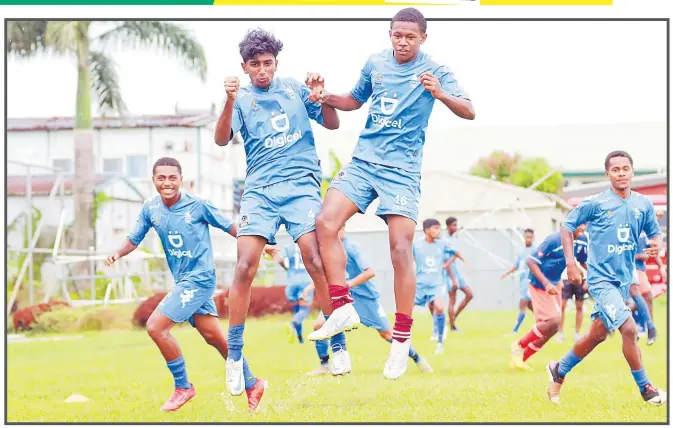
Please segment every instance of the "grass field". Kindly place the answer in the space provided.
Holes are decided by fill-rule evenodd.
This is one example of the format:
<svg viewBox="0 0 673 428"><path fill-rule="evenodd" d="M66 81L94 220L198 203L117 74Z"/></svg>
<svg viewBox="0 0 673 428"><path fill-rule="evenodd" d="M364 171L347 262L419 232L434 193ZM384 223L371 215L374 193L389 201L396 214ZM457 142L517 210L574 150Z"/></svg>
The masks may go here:
<svg viewBox="0 0 673 428"><path fill-rule="evenodd" d="M642 401L621 351L621 340L618 335L609 339L567 377L559 407L549 404L545 392L547 381L544 367L549 360L560 358L571 346L572 313L566 322L566 342L558 343L555 339L529 361L535 372L524 373L509 369L509 345L513 339L502 334L510 330L516 312L472 312L468 310L458 321L464 332L447 336L444 355L434 355L434 342L429 341L431 317L419 314L413 330L414 346L432 363L435 373L428 375L421 374L411 361L407 375L397 381L385 380L381 372L390 347L372 329L363 328L347 335L354 371L344 378L310 378L303 374L317 366L314 344L289 345L284 332L284 322L290 318L273 317L250 321L246 327L244 352L255 374L268 380L270 385L259 412L253 415L248 414L245 396L231 397L224 391L225 363L190 327L177 327L173 333L182 346L190 379L197 387L197 396L180 411L170 414L160 413L159 408L172 392L173 380L158 351L144 331L120 331L84 334L80 339L10 343L8 347L7 422L20 422L376 422L666 422L667 408L648 405ZM667 379L665 306L660 298L656 308L660 339L653 347L641 346L647 374L656 386L666 389ZM76 393L89 397L89 403L64 404L65 398ZM529 315L522 330L530 328L533 323Z"/></svg>

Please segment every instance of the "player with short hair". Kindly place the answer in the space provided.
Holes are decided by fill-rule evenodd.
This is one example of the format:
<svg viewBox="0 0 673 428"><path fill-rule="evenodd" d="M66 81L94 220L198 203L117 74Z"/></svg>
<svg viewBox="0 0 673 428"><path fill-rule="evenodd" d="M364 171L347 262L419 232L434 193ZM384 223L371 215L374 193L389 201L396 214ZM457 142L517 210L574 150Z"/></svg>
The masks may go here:
<svg viewBox="0 0 673 428"><path fill-rule="evenodd" d="M212 296L216 288L216 275L209 226L217 227L236 238L236 226L226 218L209 202L181 191L182 181L182 167L175 158L164 157L157 160L152 169L152 181L159 195L144 204L139 215L136 225L121 247L104 262L109 267L121 258L134 251L143 240L150 229L154 228L160 238L169 268L175 280L175 286L163 299L147 321L146 329L163 356L174 378L175 386L174 393L160 409L168 412L178 410L196 395L195 387L189 382L185 363L180 347L170 331L175 324L187 321L226 359L228 354L227 342L224 331L218 321L216 307ZM252 393L260 398L263 391L258 388Z"/></svg>
<svg viewBox="0 0 673 428"><path fill-rule="evenodd" d="M283 254L278 258L277 262L286 270L288 283L285 289L286 298L292 306L293 314L293 320L288 326L288 338L291 344L298 340L300 344L304 342L302 331L303 322L308 316L313 298L313 286L307 294L305 291L312 283L311 278L306 269L301 257L301 253L298 244L294 243L286 246L283 250Z"/></svg>
<svg viewBox="0 0 673 428"><path fill-rule="evenodd" d="M227 361L227 388L231 395L239 395L255 386L255 379L242 352L244 327L250 299L250 288L258 268L260 255L266 243L275 244L275 236L282 223L299 247L304 264L316 287L316 294L323 311L328 315L332 313L327 281L318 249L315 231L315 218L322 206L320 187L323 176L316 151L311 119L328 129L338 129L339 121L336 111L332 107L309 101L310 88L294 79L275 77L278 62L276 58L284 45L270 33L260 29L248 32L239 45L243 69L250 79L250 85L239 89L238 77L225 78L226 101L217 123L214 138L217 145L225 146L239 131L244 142L247 168L244 192L242 196L237 244L238 257L233 282L229 296L229 357ZM356 316L343 324L337 333L357 327L359 321ZM346 338L342 334L337 340L344 342Z"/></svg>
<svg viewBox="0 0 673 428"><path fill-rule="evenodd" d="M375 272L370 263L364 256L358 244L352 240L345 237L345 227L339 232L339 237L342 241L346 252L347 260L347 279L353 300L353 304L363 325L376 329L381 337L392 344L392 332L386 314L379 300L380 295L376 287L371 280L375 276ZM319 367L308 375L321 375L330 373L329 365L329 355L326 340L315 341L318 355L321 363ZM409 356L422 372L429 373L433 371L429 363L418 354L414 348L410 347ZM326 321L321 314L315 322L314 330L319 329ZM341 374L343 364L336 364L336 370L332 369L332 374ZM348 372L351 368L349 359L348 360Z"/></svg>
<svg viewBox="0 0 673 428"><path fill-rule="evenodd" d="M548 236L528 258L527 263L530 270L529 279L529 288L536 325L518 341L512 343L511 348L512 359L511 366L522 369L531 370L526 361L542 348L558 331L561 323L561 290L559 286L562 274L565 267L563 249L560 231ZM585 225L578 225L574 231L574 256L579 263L584 265L587 260L587 238L584 233Z"/></svg>
<svg viewBox="0 0 673 428"><path fill-rule="evenodd" d="M457 327L455 322L458 316L466 307L473 298L473 293L463 273L463 269L466 263L464 259L456 259L443 274L448 289L449 303L448 308L450 329L453 333L460 331ZM445 222L447 227L447 233L446 238L449 242L451 246L455 248L454 240L457 240L458 224L458 220L454 217L448 217ZM457 291L459 290L464 293L464 297L456 310L455 306L457 301Z"/></svg>
<svg viewBox="0 0 673 428"><path fill-rule="evenodd" d="M512 333L516 334L525 318L527 308L533 310L530 294L528 288L530 271L528 267L527 260L535 248L533 244L534 240L534 230L527 227L524 231L524 241L525 247L519 255L511 268L500 276L500 280L504 280L507 276L516 272L519 276L519 313L515 324Z"/></svg>
<svg viewBox="0 0 673 428"><path fill-rule="evenodd" d="M361 71L360 78L350 93L339 95L328 93L324 88L323 78L314 72L307 75L307 84L312 87L314 97L325 105L346 111L358 109L370 99L368 119L353 153L353 160L342 169L332 182L316 224L321 255L330 286L330 293L337 306L352 301L345 278L346 256L338 234L348 219L359 212L363 214L375 199L380 199L376 214L384 219L388 226L397 310L393 330L393 342L388 359L384 366L384 377L397 380L406 370L410 344L415 288L412 248L420 195L421 162L426 128L434 104L437 99L460 118L474 119L475 114L471 102L448 68L437 63L420 49L425 40L427 23L423 15L415 8L405 8L392 18L389 34L393 48L370 56ZM355 311L351 308L347 310L336 309L332 318L320 329L308 336L312 340L324 339L337 330L343 321L354 315Z"/></svg>
<svg viewBox="0 0 673 428"><path fill-rule="evenodd" d="M580 225L588 223L588 232L591 238L587 276L588 289L595 302L590 329L559 362L551 361L547 367L549 381L547 394L551 402L556 404L560 403L560 390L568 373L613 332L619 330L622 337L622 350L644 401L653 404L664 404L667 399L666 392L654 387L646 375L636 337L636 325L626 304L634 268L638 237L644 231L651 243L643 250L649 255L657 255L663 237L655 215L653 204L646 196L631 190L631 181L634 174L632 158L626 151L615 151L608 154L605 161L605 170L611 184L611 189L586 199L572 210L562 226L562 240L569 281L576 284L582 281L581 273L575 263L573 252L573 234Z"/></svg>
<svg viewBox="0 0 673 428"><path fill-rule="evenodd" d="M425 236L414 241L413 248L413 254L416 267L416 277L417 287L414 301L415 305L423 306L427 304L433 316L433 323L437 330L437 336L436 355L444 352L443 342L444 336L444 328L446 324L446 317L444 313L444 281L441 273L447 269L456 258L462 259L462 255L453 249L448 240L440 239L441 229L440 222L433 218L423 221L423 231Z"/></svg>

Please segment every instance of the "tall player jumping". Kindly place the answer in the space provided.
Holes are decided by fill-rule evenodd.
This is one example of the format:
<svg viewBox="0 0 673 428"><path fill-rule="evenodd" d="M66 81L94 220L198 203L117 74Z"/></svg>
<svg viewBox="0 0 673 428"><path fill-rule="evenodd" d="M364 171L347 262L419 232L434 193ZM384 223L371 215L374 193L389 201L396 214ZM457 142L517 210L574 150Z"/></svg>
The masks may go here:
<svg viewBox="0 0 673 428"><path fill-rule="evenodd" d="M416 285L412 249L420 195L421 164L425 133L434 104L437 99L459 117L471 120L476 116L471 102L459 86L450 70L434 61L420 49L426 38L426 20L420 12L413 8L405 8L392 18L389 34L393 48L370 56L362 69L359 80L349 94L336 95L325 91L323 77L314 73L307 75L307 84L313 88L313 96L325 105L344 111L359 109L371 98L367 121L352 156L352 160L333 180L316 223L320 251L335 308L352 301L346 279L346 256L339 234L346 221L358 212L363 213L374 200L380 198L377 213L388 224L391 258L394 270L394 286L397 310L393 330L393 342L383 372L387 379L397 379L406 372L411 337L412 315ZM348 319L355 316L355 309L335 310L333 315L320 329L307 336L311 340L319 340L330 336Z"/></svg>

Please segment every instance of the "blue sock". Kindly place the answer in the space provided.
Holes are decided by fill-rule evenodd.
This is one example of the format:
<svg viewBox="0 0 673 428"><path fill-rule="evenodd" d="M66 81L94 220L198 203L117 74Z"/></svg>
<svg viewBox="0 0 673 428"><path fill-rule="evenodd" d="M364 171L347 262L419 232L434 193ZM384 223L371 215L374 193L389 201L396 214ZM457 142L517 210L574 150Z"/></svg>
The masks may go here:
<svg viewBox="0 0 673 428"><path fill-rule="evenodd" d="M525 318L526 314L525 312L520 312L517 317L517 320L513 330L514 333L517 333L521 325Z"/></svg>
<svg viewBox="0 0 673 428"><path fill-rule="evenodd" d="M315 342L315 345L318 356L321 362L321 365L325 365L328 364L329 358L329 351L328 340L324 339L326 340L319 340Z"/></svg>
<svg viewBox="0 0 673 428"><path fill-rule="evenodd" d="M244 356L243 358L243 370L245 385L245 389L248 390L255 386L257 382L256 378L252 373L250 369L249 365Z"/></svg>
<svg viewBox="0 0 673 428"><path fill-rule="evenodd" d="M446 322L446 317L444 313L441 313L436 315L437 324L438 332L438 343L442 344L443 342L443 335Z"/></svg>
<svg viewBox="0 0 673 428"><path fill-rule="evenodd" d="M166 363L173 376L176 389L177 388L188 389L192 388L188 380L185 362L183 356L181 356L174 360Z"/></svg>
<svg viewBox="0 0 673 428"><path fill-rule="evenodd" d="M631 372L636 383L640 389L641 392L644 391L646 385L650 384L651 383L646 375L644 367L639 370L631 370Z"/></svg>
<svg viewBox="0 0 673 428"><path fill-rule="evenodd" d="M342 332L331 337L330 339L330 343L332 351L332 352L336 352L342 349L346 351L346 338L345 333ZM324 315L325 319L329 319L329 315Z"/></svg>
<svg viewBox="0 0 673 428"><path fill-rule="evenodd" d="M296 314L298 311L300 307L300 305L295 303L293 303L292 308L293 314Z"/></svg>
<svg viewBox="0 0 673 428"><path fill-rule="evenodd" d="M643 318L646 327L650 330L654 328L654 325L650 316L646 301L641 295L636 295L638 296L633 297L634 302L635 302L637 307L637 311L640 313Z"/></svg>
<svg viewBox="0 0 673 428"><path fill-rule="evenodd" d="M643 318L642 313L637 310L633 313L634 322L635 321L639 328L644 330L646 326L645 323L644 316Z"/></svg>
<svg viewBox="0 0 673 428"><path fill-rule="evenodd" d="M433 313L432 312L433 326L433 335L439 334L438 333L437 315L438 314Z"/></svg>
<svg viewBox="0 0 673 428"><path fill-rule="evenodd" d="M558 372L561 377L565 377L574 367L582 361L582 358L577 357L572 348L561 360L559 364Z"/></svg>
<svg viewBox="0 0 673 428"><path fill-rule="evenodd" d="M298 310L295 314L293 318L293 323L300 343L303 343L303 338L302 329L304 320L308 317L310 311L310 307L306 306L300 306Z"/></svg>
<svg viewBox="0 0 673 428"><path fill-rule="evenodd" d="M228 332L228 343L229 351L228 358L236 361L240 360L242 356L243 340L244 324L234 326L230 326Z"/></svg>

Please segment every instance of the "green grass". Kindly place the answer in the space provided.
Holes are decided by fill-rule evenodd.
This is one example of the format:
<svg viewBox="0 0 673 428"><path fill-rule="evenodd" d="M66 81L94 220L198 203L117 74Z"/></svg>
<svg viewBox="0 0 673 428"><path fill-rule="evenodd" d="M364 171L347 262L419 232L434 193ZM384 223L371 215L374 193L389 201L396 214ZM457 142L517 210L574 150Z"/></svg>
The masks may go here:
<svg viewBox="0 0 673 428"><path fill-rule="evenodd" d="M224 360L189 327L177 327L173 332L184 352L190 379L197 387L197 396L180 411L170 414L160 413L159 408L172 392L172 379L157 349L144 331L114 331L85 334L80 340L44 341L8 344L8 386L7 421L12 422L332 422L421 422L666 422L666 408L648 405L642 401L621 351L621 340L618 335L607 340L568 376L562 392L562 402L558 407L549 403L545 393L547 382L544 366L551 359L559 359L571 347L570 330L575 318L571 312L566 322L566 341L558 344L555 339L529 361L535 372L517 372L508 368L510 337L502 337L515 320L515 312L476 312L468 310L458 321L464 333L448 335L444 355L434 355L434 342L430 342L430 316L419 314L413 330L415 347L434 366L435 374L421 374L411 361L406 375L398 381L385 380L381 372L390 347L372 329L364 328L348 334L348 344L353 363L353 372L345 377L308 378L304 373L314 368L318 362L313 344L290 345L283 330L290 317L273 317L248 321L245 336L245 354L255 374L268 380L270 387L257 414L248 414L245 396L232 398L224 390ZM657 302L660 340L653 347L641 346L646 372L655 385L665 388L667 384L665 306ZM82 404L63 404L65 398L76 393L89 397L90 402ZM530 328L532 323L530 314L521 330Z"/></svg>

